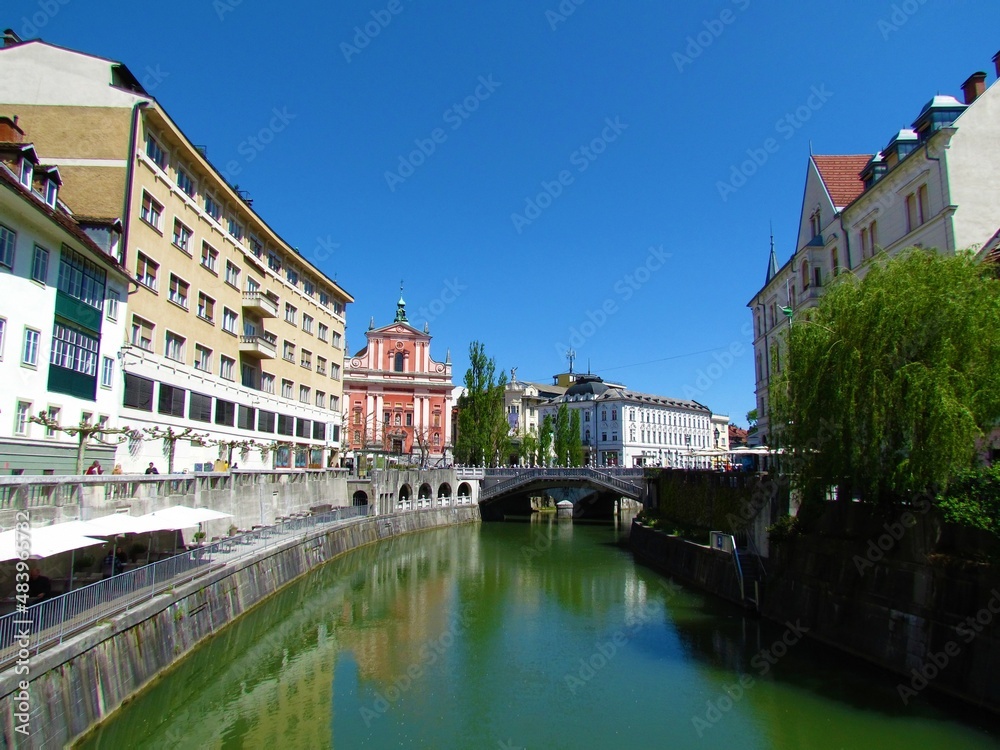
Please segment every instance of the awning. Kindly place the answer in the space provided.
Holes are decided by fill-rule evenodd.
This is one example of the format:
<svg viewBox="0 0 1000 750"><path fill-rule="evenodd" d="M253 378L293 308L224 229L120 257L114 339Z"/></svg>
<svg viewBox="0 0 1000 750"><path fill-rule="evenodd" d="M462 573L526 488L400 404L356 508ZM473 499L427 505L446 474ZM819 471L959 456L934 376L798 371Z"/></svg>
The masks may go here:
<svg viewBox="0 0 1000 750"><path fill-rule="evenodd" d="M232 515L205 508L193 508L186 506L178 505L141 516L137 519L150 524L149 530L176 530L193 527L205 522L233 517Z"/></svg>
<svg viewBox="0 0 1000 750"><path fill-rule="evenodd" d="M104 540L89 537L74 529L63 528L69 524L57 524L52 526L31 528L18 539L18 531L12 530L0 533L0 561L20 559L19 550L26 550L29 558L45 558L64 552L86 547L105 544Z"/></svg>

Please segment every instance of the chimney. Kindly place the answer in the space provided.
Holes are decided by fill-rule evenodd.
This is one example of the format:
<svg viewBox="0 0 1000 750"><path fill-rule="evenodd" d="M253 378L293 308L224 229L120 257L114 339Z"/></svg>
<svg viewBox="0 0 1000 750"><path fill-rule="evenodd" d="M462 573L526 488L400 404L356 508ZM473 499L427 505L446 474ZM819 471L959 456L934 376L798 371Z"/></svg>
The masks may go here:
<svg viewBox="0 0 1000 750"><path fill-rule="evenodd" d="M970 105L986 91L986 82L987 73L979 71L973 74L962 84L965 104Z"/></svg>
<svg viewBox="0 0 1000 750"><path fill-rule="evenodd" d="M8 28L3 31L3 47L9 47L14 46L22 42L22 40L13 30Z"/></svg>
<svg viewBox="0 0 1000 750"><path fill-rule="evenodd" d="M996 71L998 79L1000 76L1000 51L991 59L995 64Z"/></svg>
<svg viewBox="0 0 1000 750"><path fill-rule="evenodd" d="M18 125L18 119L16 115L12 118L5 116L0 116L0 142L13 143L23 143L24 132Z"/></svg>

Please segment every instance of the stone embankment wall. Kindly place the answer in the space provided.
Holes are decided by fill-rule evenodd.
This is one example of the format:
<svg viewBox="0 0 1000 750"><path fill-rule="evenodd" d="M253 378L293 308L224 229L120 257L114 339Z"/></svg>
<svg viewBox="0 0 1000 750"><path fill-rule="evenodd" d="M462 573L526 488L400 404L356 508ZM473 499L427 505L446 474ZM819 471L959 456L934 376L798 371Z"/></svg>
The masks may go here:
<svg viewBox="0 0 1000 750"><path fill-rule="evenodd" d="M478 505L439 509L359 519L334 528L317 531L211 573L100 624L90 630L32 658L28 678L8 670L0 675L0 723L3 731L2 746L24 748L61 747L81 736L163 671L222 628L285 585L346 551L397 535L437 527L479 521ZM30 735L25 737L15 731L16 696L20 680L29 679Z"/></svg>

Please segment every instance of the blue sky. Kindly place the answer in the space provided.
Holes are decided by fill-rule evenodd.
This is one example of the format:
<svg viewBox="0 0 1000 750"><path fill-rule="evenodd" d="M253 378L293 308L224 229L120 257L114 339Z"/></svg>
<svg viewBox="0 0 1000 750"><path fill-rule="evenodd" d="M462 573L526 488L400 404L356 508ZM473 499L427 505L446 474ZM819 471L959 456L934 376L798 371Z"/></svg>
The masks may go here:
<svg viewBox="0 0 1000 750"><path fill-rule="evenodd" d="M348 346L359 349L371 316L379 326L391 320L403 278L411 323L430 322L435 357L451 349L456 383L465 375L469 342L480 339L501 368L518 367L518 379L544 381L566 368L565 348L576 349L577 367L658 395L694 398L741 424L755 403L748 302L764 279L772 221L780 263L793 253L808 153L875 153L937 92L961 96L960 84L978 69L994 75L991 59L1000 48L1000 4L986 0L817 3L752 0L668 3L645 0L434 4L425 0L389 0L270 4L257 0L177 1L152 10L117 1L39 0L6 4L3 22L21 34L123 61L146 84L195 144L206 144L210 160L250 194L260 215L358 300L348 311ZM754 174L734 189L733 169L750 156L761 162ZM772 137L780 148L762 160L760 147Z"/></svg>

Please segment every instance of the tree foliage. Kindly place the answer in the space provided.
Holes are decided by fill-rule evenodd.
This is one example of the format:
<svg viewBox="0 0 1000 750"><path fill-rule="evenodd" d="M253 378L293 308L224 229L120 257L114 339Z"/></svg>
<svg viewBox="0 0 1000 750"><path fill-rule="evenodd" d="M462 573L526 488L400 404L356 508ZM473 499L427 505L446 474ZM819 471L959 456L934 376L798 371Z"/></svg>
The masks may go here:
<svg viewBox="0 0 1000 750"><path fill-rule="evenodd" d="M504 393L507 381L505 372L497 373L495 360L486 356L484 345L477 341L470 343L469 353L470 365L464 378L465 393L460 397L458 403L459 414L458 434L455 447L455 457L457 462L469 465L494 465L506 456L509 448L509 427L504 410Z"/></svg>
<svg viewBox="0 0 1000 750"><path fill-rule="evenodd" d="M948 256L912 249L894 259L874 261L863 281L845 273L830 285L819 305L788 328L786 355L771 384L771 438L792 455L806 500L821 497L827 487L839 486L867 501L892 503L918 492L937 492L952 477L974 465L977 441L997 424L1000 407L1000 284L966 254Z"/></svg>
<svg viewBox="0 0 1000 750"><path fill-rule="evenodd" d="M555 466L568 466L570 458L570 419L568 407L566 403L562 403L558 408L555 420L553 445L555 456Z"/></svg>
<svg viewBox="0 0 1000 750"><path fill-rule="evenodd" d="M538 446L539 462L542 466L549 466L553 444L553 421L550 415L545 415L542 421L539 433L539 442Z"/></svg>
<svg viewBox="0 0 1000 750"><path fill-rule="evenodd" d="M568 451L569 463L570 466L581 466L583 462L583 453L580 422L580 412L577 408L571 411Z"/></svg>

